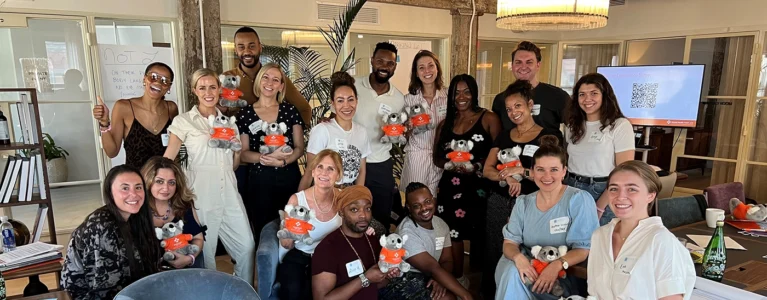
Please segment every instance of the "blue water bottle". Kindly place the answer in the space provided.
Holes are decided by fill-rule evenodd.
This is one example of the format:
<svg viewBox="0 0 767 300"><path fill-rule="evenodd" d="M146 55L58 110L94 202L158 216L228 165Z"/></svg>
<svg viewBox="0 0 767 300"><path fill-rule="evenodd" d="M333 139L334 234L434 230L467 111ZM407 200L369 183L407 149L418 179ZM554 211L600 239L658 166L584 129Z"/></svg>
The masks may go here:
<svg viewBox="0 0 767 300"><path fill-rule="evenodd" d="M3 215L0 219L2 223L0 226L0 231L2 234L2 248L4 253L14 250L16 248L16 244L13 225L8 222L8 217Z"/></svg>

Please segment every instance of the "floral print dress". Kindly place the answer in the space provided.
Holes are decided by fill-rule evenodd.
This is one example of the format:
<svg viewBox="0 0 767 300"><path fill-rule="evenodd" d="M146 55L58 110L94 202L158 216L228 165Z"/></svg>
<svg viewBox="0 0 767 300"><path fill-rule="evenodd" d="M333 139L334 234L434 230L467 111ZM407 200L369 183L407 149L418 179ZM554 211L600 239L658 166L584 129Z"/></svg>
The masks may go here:
<svg viewBox="0 0 767 300"><path fill-rule="evenodd" d="M481 166L486 158L493 144L492 136L486 131L482 125L483 112L473 127L463 134L452 133L440 136L437 156L445 157L450 151L449 145L452 140L464 140L473 142L473 147L469 152L475 157L470 161L475 167L474 172L469 174L459 173L446 170L443 173L438 185L437 198L437 215L447 223L450 229L451 238L458 241L469 240L479 237L475 232L482 230L485 219L485 198L487 194L487 180L481 177L482 171Z"/></svg>

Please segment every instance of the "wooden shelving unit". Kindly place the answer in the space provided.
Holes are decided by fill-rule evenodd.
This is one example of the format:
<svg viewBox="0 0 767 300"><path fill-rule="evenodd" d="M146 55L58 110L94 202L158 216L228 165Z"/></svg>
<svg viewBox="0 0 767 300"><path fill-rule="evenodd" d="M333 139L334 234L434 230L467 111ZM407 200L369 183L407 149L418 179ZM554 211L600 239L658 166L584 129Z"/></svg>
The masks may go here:
<svg viewBox="0 0 767 300"><path fill-rule="evenodd" d="M28 205L38 205L38 207L48 207L46 218L50 239L50 243L55 244L57 243L53 210L47 169L45 165L47 161L45 154L43 143L42 127L40 121L40 113L37 95L37 90L30 88L0 88L0 93L17 93L29 95L30 103L31 104L30 115L31 122L34 122L34 127L36 132L31 133L37 137L38 143L30 144L13 142L9 145L0 145L0 151L39 150L42 159L44 182L37 185L40 190L45 189L46 199L41 199L39 194L33 194L31 201L18 201L18 196L12 196L8 203L0 203L0 207L10 207ZM26 130L25 125L22 121L22 130ZM12 114L9 112L5 112L8 117ZM28 228L31 225L27 224Z"/></svg>

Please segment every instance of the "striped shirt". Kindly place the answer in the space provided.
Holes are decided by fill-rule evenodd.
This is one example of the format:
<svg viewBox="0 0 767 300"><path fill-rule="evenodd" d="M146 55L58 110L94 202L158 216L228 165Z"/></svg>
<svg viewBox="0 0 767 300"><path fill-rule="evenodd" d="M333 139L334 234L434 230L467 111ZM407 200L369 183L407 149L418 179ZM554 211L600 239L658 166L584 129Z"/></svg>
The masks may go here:
<svg viewBox="0 0 767 300"><path fill-rule="evenodd" d="M434 166L432 157L435 133L436 129L411 136L404 150L406 154L402 177L400 186L400 190L404 192L408 184L412 182L419 182L427 185L430 189L433 195L436 195L436 189L442 173L442 169ZM435 127L445 118L447 110L447 89L444 88L437 91L429 108L434 121ZM405 95L405 105L409 106L427 101L420 90L416 95L409 94Z"/></svg>

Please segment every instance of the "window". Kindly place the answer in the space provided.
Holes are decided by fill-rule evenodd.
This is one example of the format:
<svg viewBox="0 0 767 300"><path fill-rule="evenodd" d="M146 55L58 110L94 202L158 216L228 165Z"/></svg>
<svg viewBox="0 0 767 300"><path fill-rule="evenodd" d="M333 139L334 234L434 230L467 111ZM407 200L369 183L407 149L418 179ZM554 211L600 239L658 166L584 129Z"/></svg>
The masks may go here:
<svg viewBox="0 0 767 300"><path fill-rule="evenodd" d="M618 65L619 51L620 44L617 43L613 44L564 44L562 48L562 67L560 75L560 87L571 94L575 84L580 77L589 73L596 72L597 67L602 66L611 66Z"/></svg>
<svg viewBox="0 0 767 300"><path fill-rule="evenodd" d="M477 72L476 77L479 87L480 101L480 105L486 108L491 108L492 102L497 94L501 93L508 85L516 80L511 70L512 59L511 54L516 48L518 42L510 42L490 41L480 40L477 58ZM550 72L552 65L552 49L555 45L547 44L536 44L541 50L541 65L538 74L539 81L549 83L550 81Z"/></svg>

